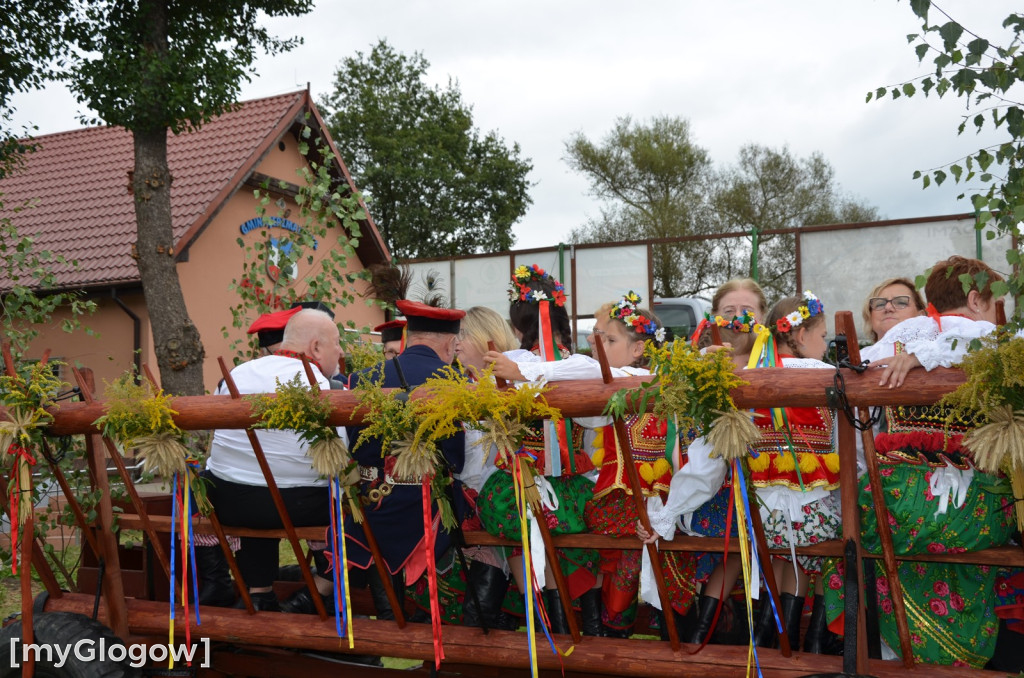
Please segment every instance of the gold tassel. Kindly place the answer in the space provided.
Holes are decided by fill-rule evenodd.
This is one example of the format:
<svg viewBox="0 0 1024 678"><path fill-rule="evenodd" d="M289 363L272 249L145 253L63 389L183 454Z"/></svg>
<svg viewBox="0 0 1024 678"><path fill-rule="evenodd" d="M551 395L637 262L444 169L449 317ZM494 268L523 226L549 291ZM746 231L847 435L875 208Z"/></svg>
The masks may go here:
<svg viewBox="0 0 1024 678"><path fill-rule="evenodd" d="M328 478L340 475L351 461L348 449L343 440L336 436L318 440L308 447L307 454L312 459L312 467L320 476Z"/></svg>
<svg viewBox="0 0 1024 678"><path fill-rule="evenodd" d="M1024 470L1013 468L1008 474L1010 479L1015 500L1014 504L1018 530L1024 531L1024 500Z"/></svg>
<svg viewBox="0 0 1024 678"><path fill-rule="evenodd" d="M638 470L640 477L648 484L652 482L654 478L653 468L650 463L645 462L640 464Z"/></svg>
<svg viewBox="0 0 1024 678"><path fill-rule="evenodd" d="M535 516L540 516L541 502L539 491L536 486L535 473L531 464L524 457L519 457L518 460L521 476L523 480L523 488L525 501L529 504L534 511Z"/></svg>
<svg viewBox="0 0 1024 678"><path fill-rule="evenodd" d="M762 452L756 457L752 456L748 458L748 464L751 471L760 473L766 471L769 467L771 463L770 455L766 452Z"/></svg>
<svg viewBox="0 0 1024 678"><path fill-rule="evenodd" d="M660 458L653 464L653 476L655 479L663 477L667 473L671 472L671 464L664 458Z"/></svg>
<svg viewBox="0 0 1024 678"><path fill-rule="evenodd" d="M835 473L840 470L840 464L839 455L836 453L829 453L823 456L826 467L830 472Z"/></svg>
<svg viewBox="0 0 1024 678"><path fill-rule="evenodd" d="M990 422L974 430L964 436L963 443L971 452L975 466L982 471L991 473L999 470L1005 464L1011 468L1024 470L1024 411L1014 412L1010 404L992 409L989 414Z"/></svg>
<svg viewBox="0 0 1024 678"><path fill-rule="evenodd" d="M728 461L734 459L739 459L747 456L749 446L761 438L760 430L751 422L749 413L736 410L725 412L716 410L715 413L719 415L707 436L708 441L713 450L711 456L720 456Z"/></svg>
<svg viewBox="0 0 1024 678"><path fill-rule="evenodd" d="M181 442L177 433L163 432L152 435L136 438L130 443L139 450L139 457L143 459L143 471L170 478L175 473L184 474L187 468L186 460L188 455L188 451Z"/></svg>

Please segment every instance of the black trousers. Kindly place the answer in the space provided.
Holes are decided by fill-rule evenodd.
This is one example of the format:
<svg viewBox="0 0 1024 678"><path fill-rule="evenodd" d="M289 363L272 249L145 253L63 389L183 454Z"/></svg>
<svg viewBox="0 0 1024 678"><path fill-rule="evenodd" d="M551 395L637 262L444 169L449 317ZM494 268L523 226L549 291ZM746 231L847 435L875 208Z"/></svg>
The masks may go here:
<svg viewBox="0 0 1024 678"><path fill-rule="evenodd" d="M236 483L219 478L208 470L203 475L211 481L208 494L219 520L226 526L271 529L279 529L283 526L267 486L255 486ZM240 570L247 586L254 588L271 586L278 574L279 562L279 538L240 537L241 547L237 555ZM280 493L289 516L295 527L328 525L330 521L330 496L328 486L280 488Z"/></svg>

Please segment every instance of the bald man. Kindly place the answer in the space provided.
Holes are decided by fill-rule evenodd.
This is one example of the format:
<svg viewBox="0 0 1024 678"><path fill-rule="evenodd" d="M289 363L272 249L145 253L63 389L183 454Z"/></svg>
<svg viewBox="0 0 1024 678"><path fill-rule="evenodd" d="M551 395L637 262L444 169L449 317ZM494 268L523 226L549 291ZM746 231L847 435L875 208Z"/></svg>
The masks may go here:
<svg viewBox="0 0 1024 678"><path fill-rule="evenodd" d="M239 365L231 371L232 378L242 394L274 393L278 381L285 384L299 374L304 384L307 380L300 358L305 355L311 364L318 385L323 389L331 388L329 377L337 373L341 347L338 327L326 312L304 308L290 318L285 328L282 344L274 353ZM219 518L225 525L269 529L283 527L245 431L237 429L219 429L214 432L206 474L212 482L209 495ZM330 504L327 482L314 471L306 454L307 446L293 430L257 430L256 434L293 523L297 526L315 526L329 524ZM271 587L278 571L278 539L242 537L238 561L243 576L258 610L280 609ZM328 563L321 550L310 545L318 572L328 572ZM331 591L331 581L317 577L317 588L322 593ZM307 608L312 599L300 601L300 608ZM223 384L217 394L228 393ZM338 433L347 440L344 428Z"/></svg>

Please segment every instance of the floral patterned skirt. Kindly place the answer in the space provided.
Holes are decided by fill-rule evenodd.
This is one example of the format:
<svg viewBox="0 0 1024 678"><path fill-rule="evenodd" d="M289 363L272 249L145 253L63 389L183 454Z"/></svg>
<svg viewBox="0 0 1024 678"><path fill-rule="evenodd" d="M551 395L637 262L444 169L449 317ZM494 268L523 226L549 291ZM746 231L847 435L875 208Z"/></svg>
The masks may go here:
<svg viewBox="0 0 1024 678"><path fill-rule="evenodd" d="M512 477L510 473L499 471L492 474L485 483L478 498L477 508L481 523L486 531L494 536L517 541L521 538L519 512L516 505ZM558 508L553 511L544 510L545 519L552 534L572 534L586 532L585 507L593 492L594 483L582 475L547 477L558 500ZM597 549L571 548L559 548L558 553L560 566L567 577L571 598L577 598L595 585L598 570L599 556Z"/></svg>
<svg viewBox="0 0 1024 678"><path fill-rule="evenodd" d="M769 548L788 548L791 544L795 546L807 546L837 538L841 533L841 517L839 504L830 495L804 505L802 511L804 518L799 521L789 520L783 511L776 510L767 515L762 510L762 518L765 536ZM797 556L798 565L806 574L816 574L821 572L823 558L811 556ZM788 560L787 556L778 556Z"/></svg>
<svg viewBox="0 0 1024 678"><path fill-rule="evenodd" d="M692 516L690 527L692 531L702 536L713 537L724 537L726 533L726 524L729 506L732 500L731 487L724 484L713 497L695 510ZM696 580L702 583L706 582L715 568L722 560L722 554L711 552L694 552L693 555L696 560ZM730 537L738 537L736 517L734 512L731 524L728 528Z"/></svg>
<svg viewBox="0 0 1024 678"><path fill-rule="evenodd" d="M917 661L935 664L969 665L980 669L992 657L998 630L998 620L994 612L997 568L987 566L944 563L901 562L897 571L906 606L914 657ZM946 513L935 516L940 501L930 490L931 468L925 465L897 463L882 465L881 477L896 554L967 552L1005 544L1014 530L1012 496L1000 493L1000 485L1006 482L995 476L976 471L963 505L958 508L950 504ZM891 584L880 564L876 564L881 633L887 644L898 652L899 642L890 594ZM866 475L860 482L860 495L862 546L873 553L880 553L877 523L868 479ZM843 612L842 562L827 561L824 573L826 607L829 619L838 622Z"/></svg>

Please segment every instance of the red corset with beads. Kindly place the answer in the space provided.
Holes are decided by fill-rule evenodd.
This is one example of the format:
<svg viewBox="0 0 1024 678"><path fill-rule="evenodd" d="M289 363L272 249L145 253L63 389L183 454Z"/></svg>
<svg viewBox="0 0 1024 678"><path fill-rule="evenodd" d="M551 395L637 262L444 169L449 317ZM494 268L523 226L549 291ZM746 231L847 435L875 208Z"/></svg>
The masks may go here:
<svg viewBox="0 0 1024 678"><path fill-rule="evenodd" d="M624 420L626 433L644 496L665 496L669 489L673 471L670 462L665 458L667 427L667 421L646 413L632 416ZM623 461L623 456L619 450L613 424L600 429L594 443L595 453L592 461L600 470L594 493L595 498L601 497L616 489L620 489L631 495L632 491Z"/></svg>
<svg viewBox="0 0 1024 678"><path fill-rule="evenodd" d="M782 408L786 424L777 431L773 423L772 412L768 409L757 409L754 422L761 431L762 438L750 448L759 455L749 459L751 480L757 487L782 486L797 490L804 488L836 489L839 485L839 458L833 446L833 433L835 424L832 412L827 408Z"/></svg>

